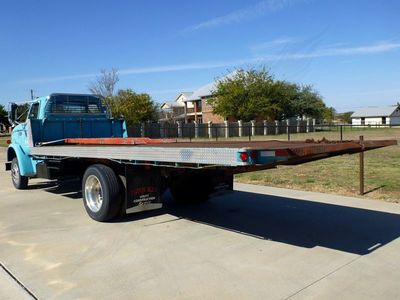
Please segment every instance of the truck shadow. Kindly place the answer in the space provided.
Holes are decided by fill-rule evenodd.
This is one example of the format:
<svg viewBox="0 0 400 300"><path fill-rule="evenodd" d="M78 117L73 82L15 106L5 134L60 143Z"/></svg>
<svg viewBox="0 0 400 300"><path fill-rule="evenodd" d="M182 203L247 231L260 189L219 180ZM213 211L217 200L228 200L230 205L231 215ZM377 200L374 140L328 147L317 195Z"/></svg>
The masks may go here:
<svg viewBox="0 0 400 300"><path fill-rule="evenodd" d="M66 197L73 199L77 199L81 200L82 196L81 188L80 184L80 180L75 178L59 180L51 180L42 182L38 182L35 184L29 186L29 189L42 189L47 192L60 195Z"/></svg>
<svg viewBox="0 0 400 300"><path fill-rule="evenodd" d="M164 212L178 217L223 229L263 239L309 248L318 246L361 255L365 255L394 240L400 236L400 215L372 210L280 197L246 192L235 191L229 195L215 198L206 203L195 205L179 205L172 201L169 196L165 201Z"/></svg>
<svg viewBox="0 0 400 300"><path fill-rule="evenodd" d="M193 204L181 204L174 201L167 191L163 198L164 205L162 209L158 210L127 215L112 222L130 222L154 216L166 214L173 215L180 219L184 219L250 236L256 238L274 241L302 247L310 248L318 246L361 255L367 254L400 237L400 215L396 214L365 209L268 195L247 192L235 191L222 196L211 198L207 203ZM55 193L73 199L81 200L80 183L74 180L56 183L44 189L48 192Z"/></svg>

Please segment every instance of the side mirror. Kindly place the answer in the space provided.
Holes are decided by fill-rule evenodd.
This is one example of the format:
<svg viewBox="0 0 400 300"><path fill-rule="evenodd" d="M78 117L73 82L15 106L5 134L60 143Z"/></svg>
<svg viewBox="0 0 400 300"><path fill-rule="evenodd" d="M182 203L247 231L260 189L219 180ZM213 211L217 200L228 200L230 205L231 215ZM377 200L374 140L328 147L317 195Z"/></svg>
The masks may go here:
<svg viewBox="0 0 400 300"><path fill-rule="evenodd" d="M17 125L18 124L16 120L17 116L17 109L18 105L14 103L10 103L9 107L8 118L8 119L10 123L13 127Z"/></svg>

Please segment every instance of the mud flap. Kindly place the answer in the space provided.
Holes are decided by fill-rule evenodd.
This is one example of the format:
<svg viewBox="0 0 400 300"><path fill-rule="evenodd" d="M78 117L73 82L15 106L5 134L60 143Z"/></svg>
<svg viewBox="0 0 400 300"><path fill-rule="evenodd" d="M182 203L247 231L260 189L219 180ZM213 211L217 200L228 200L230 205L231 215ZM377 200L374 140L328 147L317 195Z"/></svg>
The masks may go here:
<svg viewBox="0 0 400 300"><path fill-rule="evenodd" d="M210 195L212 197L221 195L229 191L233 191L233 174L231 171L227 170L212 170L208 175L210 179L210 186L211 190Z"/></svg>
<svg viewBox="0 0 400 300"><path fill-rule="evenodd" d="M160 171L154 168L145 169L147 167L135 167L127 166L125 170L126 186L126 212L129 213L158 209L162 207L161 196L161 176Z"/></svg>

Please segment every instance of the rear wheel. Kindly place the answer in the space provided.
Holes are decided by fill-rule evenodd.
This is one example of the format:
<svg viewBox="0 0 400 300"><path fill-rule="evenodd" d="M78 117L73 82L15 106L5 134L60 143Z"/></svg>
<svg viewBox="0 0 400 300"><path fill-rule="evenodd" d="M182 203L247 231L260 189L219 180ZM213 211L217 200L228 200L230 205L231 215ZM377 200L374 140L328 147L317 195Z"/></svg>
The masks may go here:
<svg viewBox="0 0 400 300"><path fill-rule="evenodd" d="M11 175L13 184L16 189L26 189L28 185L28 177L24 176L21 176L20 171L20 170L17 158L13 158L11 166Z"/></svg>
<svg viewBox="0 0 400 300"><path fill-rule="evenodd" d="M122 201L121 202L120 185L118 179L114 171L109 167L101 164L97 164L89 167L84 174L82 182L82 192L84 205L87 212L92 219L102 222L110 220L118 214Z"/></svg>

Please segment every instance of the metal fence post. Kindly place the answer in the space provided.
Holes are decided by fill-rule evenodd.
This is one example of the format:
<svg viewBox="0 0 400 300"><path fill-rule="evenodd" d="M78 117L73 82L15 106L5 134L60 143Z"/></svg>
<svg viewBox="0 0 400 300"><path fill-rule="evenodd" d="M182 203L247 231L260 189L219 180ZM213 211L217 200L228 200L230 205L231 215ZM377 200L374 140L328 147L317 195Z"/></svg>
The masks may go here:
<svg viewBox="0 0 400 300"><path fill-rule="evenodd" d="M208 134L209 138L212 138L212 123L210 120L208 123Z"/></svg>
<svg viewBox="0 0 400 300"><path fill-rule="evenodd" d="M340 141L343 141L343 125L340 125Z"/></svg>
<svg viewBox="0 0 400 300"><path fill-rule="evenodd" d="M255 120L252 120L251 123L251 135L254 136L255 136Z"/></svg>
<svg viewBox="0 0 400 300"><path fill-rule="evenodd" d="M279 121L275 120L275 135L278 135L279 133Z"/></svg>
<svg viewBox="0 0 400 300"><path fill-rule="evenodd" d="M195 120L194 123L194 125L195 129L194 127L195 131L195 138L198 138L199 136L199 129L198 124Z"/></svg>
<svg viewBox="0 0 400 300"><path fill-rule="evenodd" d="M315 129L316 123L316 119L312 119L312 132L315 132L317 130Z"/></svg>
<svg viewBox="0 0 400 300"><path fill-rule="evenodd" d="M306 121L307 122L306 127L306 132L309 133L310 131L310 120L308 117Z"/></svg>
<svg viewBox="0 0 400 300"><path fill-rule="evenodd" d="M162 122L158 122L159 130L160 134L160 138L164 138L164 123Z"/></svg>
<svg viewBox="0 0 400 300"><path fill-rule="evenodd" d="M178 137L181 138L182 138L182 123L181 121L177 121L178 131Z"/></svg>
<svg viewBox="0 0 400 300"><path fill-rule="evenodd" d="M238 127L239 137L242 137L242 120L239 120L238 123Z"/></svg>
<svg viewBox="0 0 400 300"><path fill-rule="evenodd" d="M290 132L290 120L288 119L286 119L286 130L289 135Z"/></svg>
<svg viewBox="0 0 400 300"><path fill-rule="evenodd" d="M268 126L267 122L265 119L263 122L263 127L264 131L263 134L266 135L267 135L268 131L267 132Z"/></svg>
<svg viewBox="0 0 400 300"><path fill-rule="evenodd" d="M141 123L141 137L145 137L145 123Z"/></svg>
<svg viewBox="0 0 400 300"><path fill-rule="evenodd" d="M229 128L228 121L224 121L225 127L225 138L229 138Z"/></svg>

